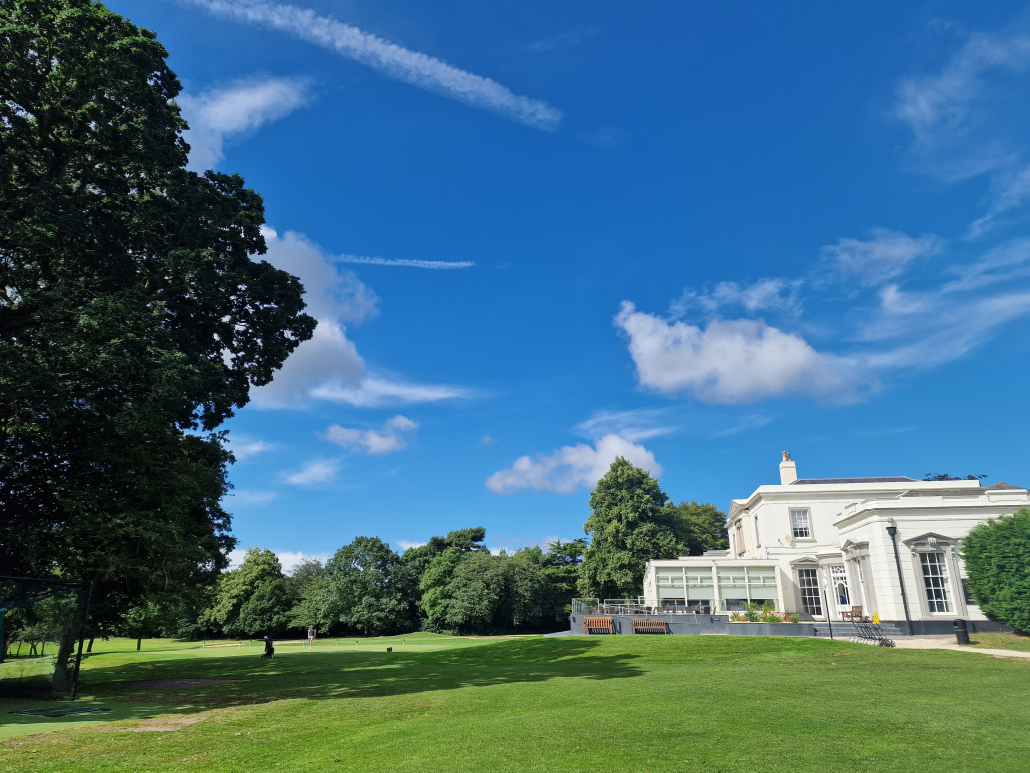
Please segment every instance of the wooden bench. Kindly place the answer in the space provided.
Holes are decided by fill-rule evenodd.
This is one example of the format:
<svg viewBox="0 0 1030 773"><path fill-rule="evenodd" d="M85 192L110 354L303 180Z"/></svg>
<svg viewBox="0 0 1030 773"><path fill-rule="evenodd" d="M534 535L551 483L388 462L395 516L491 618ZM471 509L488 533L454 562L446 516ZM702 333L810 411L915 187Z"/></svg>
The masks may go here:
<svg viewBox="0 0 1030 773"><path fill-rule="evenodd" d="M864 622L863 610L863 606L852 606L851 610L841 612L842 620L846 622Z"/></svg>
<svg viewBox="0 0 1030 773"><path fill-rule="evenodd" d="M614 622L612 617L584 617L584 635L601 634L615 635Z"/></svg>
<svg viewBox="0 0 1030 773"><path fill-rule="evenodd" d="M665 619L633 619L631 622L633 634L641 633L642 634L668 634L668 627Z"/></svg>

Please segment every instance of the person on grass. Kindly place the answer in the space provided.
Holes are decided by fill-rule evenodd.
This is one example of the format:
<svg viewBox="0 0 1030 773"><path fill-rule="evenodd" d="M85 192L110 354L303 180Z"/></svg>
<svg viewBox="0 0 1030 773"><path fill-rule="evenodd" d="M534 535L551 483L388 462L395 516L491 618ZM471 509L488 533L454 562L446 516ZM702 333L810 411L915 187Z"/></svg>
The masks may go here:
<svg viewBox="0 0 1030 773"><path fill-rule="evenodd" d="M315 639L316 635L316 631L313 625L308 628L307 634L307 638L310 649Z"/></svg>
<svg viewBox="0 0 1030 773"><path fill-rule="evenodd" d="M266 658L270 659L274 657L274 648L272 640L267 635L263 637L264 644L264 651L260 657L263 659Z"/></svg>

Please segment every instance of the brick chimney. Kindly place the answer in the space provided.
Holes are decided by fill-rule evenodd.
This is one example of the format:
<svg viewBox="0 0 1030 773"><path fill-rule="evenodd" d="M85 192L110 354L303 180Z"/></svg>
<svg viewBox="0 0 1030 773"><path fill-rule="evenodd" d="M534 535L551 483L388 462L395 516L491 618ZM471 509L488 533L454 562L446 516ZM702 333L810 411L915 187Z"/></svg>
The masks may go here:
<svg viewBox="0 0 1030 773"><path fill-rule="evenodd" d="M790 452L782 452L782 460L779 466L781 485L789 485L797 480L796 464L791 459Z"/></svg>

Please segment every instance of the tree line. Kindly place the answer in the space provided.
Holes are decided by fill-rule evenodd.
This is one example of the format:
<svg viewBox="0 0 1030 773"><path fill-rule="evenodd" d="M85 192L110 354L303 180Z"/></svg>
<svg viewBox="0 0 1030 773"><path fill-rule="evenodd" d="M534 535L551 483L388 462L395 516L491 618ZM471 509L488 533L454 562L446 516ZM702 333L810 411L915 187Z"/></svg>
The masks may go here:
<svg viewBox="0 0 1030 773"><path fill-rule="evenodd" d="M584 538L494 553L485 546L486 532L481 526L456 530L398 554L380 538L360 536L341 548L325 564L308 558L287 575L273 551L250 548L238 567L222 573L205 594L174 602L151 601L132 607L103 632L139 637L159 635L196 639L210 637L246 638L292 635L313 626L321 634L376 636L421 630L467 634L552 631L567 628L572 597L636 597L641 591L645 563L652 558L668 558L727 547L725 515L712 505L690 501L674 505L649 474L618 457L591 495L591 513Z"/></svg>

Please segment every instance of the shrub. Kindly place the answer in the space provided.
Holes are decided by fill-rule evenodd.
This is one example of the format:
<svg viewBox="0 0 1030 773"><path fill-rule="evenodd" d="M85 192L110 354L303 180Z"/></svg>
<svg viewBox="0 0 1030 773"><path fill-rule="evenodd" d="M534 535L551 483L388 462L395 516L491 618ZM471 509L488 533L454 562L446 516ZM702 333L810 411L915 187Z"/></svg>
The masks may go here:
<svg viewBox="0 0 1030 773"><path fill-rule="evenodd" d="M1007 623L1020 632L1030 632L1030 509L1024 508L1014 514L994 519L971 530L963 542L963 556L968 574L969 587L984 614L990 619Z"/></svg>
<svg viewBox="0 0 1030 773"><path fill-rule="evenodd" d="M791 613L789 617L788 621L792 623L796 623L800 622L800 615L795 613Z"/></svg>

